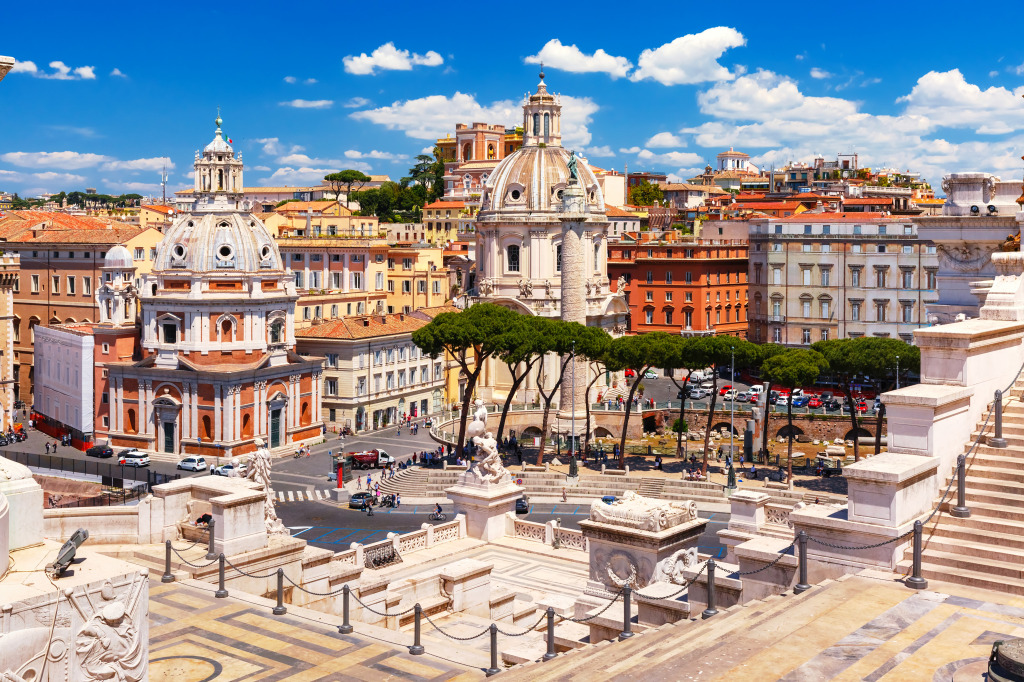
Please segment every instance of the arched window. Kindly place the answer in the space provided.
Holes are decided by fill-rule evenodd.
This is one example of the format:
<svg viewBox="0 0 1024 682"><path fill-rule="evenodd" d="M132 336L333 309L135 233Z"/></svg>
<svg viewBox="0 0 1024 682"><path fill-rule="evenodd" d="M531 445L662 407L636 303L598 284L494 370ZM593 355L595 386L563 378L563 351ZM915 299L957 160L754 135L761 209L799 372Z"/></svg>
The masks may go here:
<svg viewBox="0 0 1024 682"><path fill-rule="evenodd" d="M221 325L221 341L224 342L233 340L232 337L232 324L230 320L224 319Z"/></svg>
<svg viewBox="0 0 1024 682"><path fill-rule="evenodd" d="M463 161L468 161L472 160L472 147L471 143L466 143L463 147Z"/></svg>
<svg viewBox="0 0 1024 682"><path fill-rule="evenodd" d="M212 422L210 416L206 415L202 417L202 438L208 441L212 441Z"/></svg>
<svg viewBox="0 0 1024 682"><path fill-rule="evenodd" d="M511 245L507 247L507 270L511 272L520 272L520 246L516 245Z"/></svg>
<svg viewBox="0 0 1024 682"><path fill-rule="evenodd" d="M548 137L550 133L550 115L546 112L544 115L544 137Z"/></svg>
<svg viewBox="0 0 1024 682"><path fill-rule="evenodd" d="M272 322L270 329L270 343L279 343L283 342L283 324L281 321Z"/></svg>
<svg viewBox="0 0 1024 682"><path fill-rule="evenodd" d="M489 143L487 149L487 159L495 159L495 149L493 143Z"/></svg>
<svg viewBox="0 0 1024 682"><path fill-rule="evenodd" d="M250 437L253 435L251 418L249 414L244 414L242 421L242 434L241 432L242 437Z"/></svg>
<svg viewBox="0 0 1024 682"><path fill-rule="evenodd" d="M310 408L308 402L304 401L301 406L300 419L300 425L306 425L310 424Z"/></svg>
<svg viewBox="0 0 1024 682"><path fill-rule="evenodd" d="M127 432L133 434L137 432L136 417L136 413L134 409L128 409L127 414L127 421L126 428Z"/></svg>
<svg viewBox="0 0 1024 682"><path fill-rule="evenodd" d="M536 112L533 116L533 135L540 135L540 115Z"/></svg>
<svg viewBox="0 0 1024 682"><path fill-rule="evenodd" d="M556 272L561 272L562 266L562 245L558 244L556 248L556 262L555 266Z"/></svg>

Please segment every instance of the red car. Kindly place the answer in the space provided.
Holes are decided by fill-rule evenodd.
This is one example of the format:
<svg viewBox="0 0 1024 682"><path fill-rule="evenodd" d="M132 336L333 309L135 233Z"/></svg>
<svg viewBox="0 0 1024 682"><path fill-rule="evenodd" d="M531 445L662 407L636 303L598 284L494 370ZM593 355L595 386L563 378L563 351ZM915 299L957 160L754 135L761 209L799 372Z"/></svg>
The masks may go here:
<svg viewBox="0 0 1024 682"><path fill-rule="evenodd" d="M859 412L866 412L868 408L866 401L861 400L856 403L856 410Z"/></svg>
<svg viewBox="0 0 1024 682"><path fill-rule="evenodd" d="M821 407L822 403L818 396L811 396L808 401L807 407L812 408L817 408Z"/></svg>
<svg viewBox="0 0 1024 682"><path fill-rule="evenodd" d="M636 376L636 372L634 370L630 369L625 369L624 372L624 376L627 378L633 378Z"/></svg>
<svg viewBox="0 0 1024 682"><path fill-rule="evenodd" d="M719 396L723 396L730 390L732 390L732 385L726 385L722 387L721 387L719 392Z"/></svg>

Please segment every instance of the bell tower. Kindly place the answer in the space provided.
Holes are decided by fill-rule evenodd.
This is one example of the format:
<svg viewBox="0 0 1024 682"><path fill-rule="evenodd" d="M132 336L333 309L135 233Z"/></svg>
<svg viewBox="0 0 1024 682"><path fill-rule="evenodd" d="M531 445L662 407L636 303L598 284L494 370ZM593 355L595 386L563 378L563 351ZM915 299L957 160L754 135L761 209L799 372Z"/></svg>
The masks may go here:
<svg viewBox="0 0 1024 682"><path fill-rule="evenodd" d="M556 97L548 93L544 79L545 75L542 70L539 75L540 79L537 92L529 96L523 107L524 113L524 120L523 127L524 131L523 146L538 146L561 147L560 115L561 106Z"/></svg>
<svg viewBox="0 0 1024 682"><path fill-rule="evenodd" d="M221 126L223 122L219 114L215 120L216 129L214 139L200 152L196 151L194 166L195 171L194 188L195 202L192 209L192 213L236 211L241 209L241 203L244 195L242 155L236 156L230 144L224 139Z"/></svg>

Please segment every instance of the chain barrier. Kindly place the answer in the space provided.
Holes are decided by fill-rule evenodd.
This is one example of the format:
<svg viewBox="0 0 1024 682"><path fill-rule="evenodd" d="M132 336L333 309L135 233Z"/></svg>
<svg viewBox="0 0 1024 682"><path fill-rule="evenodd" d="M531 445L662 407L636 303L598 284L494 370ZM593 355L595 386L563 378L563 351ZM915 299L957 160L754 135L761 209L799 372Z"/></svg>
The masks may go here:
<svg viewBox="0 0 1024 682"><path fill-rule="evenodd" d="M820 545L833 549L848 551L857 550L866 550L880 547L897 542L909 536L913 535L913 529L903 534L874 544L865 546L849 546L837 545L808 536L808 540Z"/></svg>
<svg viewBox="0 0 1024 682"><path fill-rule="evenodd" d="M201 542L208 542L208 538L206 539L200 538L187 547L181 549L180 551L187 551L193 548ZM209 527L206 527L202 532L209 534ZM172 544L172 549L178 550L173 547Z"/></svg>
<svg viewBox="0 0 1024 682"><path fill-rule="evenodd" d="M353 592L350 596L365 609L381 617L400 617L409 614L415 610L415 605L405 611L397 613L380 612L362 602ZM290 578L288 582L292 582Z"/></svg>
<svg viewBox="0 0 1024 682"><path fill-rule="evenodd" d="M587 622L601 615L609 609L612 605L616 603L623 594L624 590L620 589L619 593L600 611L594 615L582 618L577 618L558 615L559 621L569 621L579 623Z"/></svg>
<svg viewBox="0 0 1024 682"><path fill-rule="evenodd" d="M474 635L466 637L461 637L450 634L435 624L430 617L430 616L424 613L423 615L435 630L449 638L456 641L470 641L490 632L490 626L486 626L482 631Z"/></svg>
<svg viewBox="0 0 1024 682"><path fill-rule="evenodd" d="M265 575L261 575L251 574L236 566L228 559L226 559L226 563L232 568L236 571L247 577L257 579L263 579L278 575L276 569L269 573Z"/></svg>
<svg viewBox="0 0 1024 682"><path fill-rule="evenodd" d="M796 542L792 543L792 544L780 551L779 556L769 563L760 568L749 571L739 571L735 572L735 576L740 576L753 575L773 567L783 558L786 556L794 556L787 553L796 547Z"/></svg>
<svg viewBox="0 0 1024 682"><path fill-rule="evenodd" d="M321 593L309 590L291 580L292 579L285 574L283 576L285 580L286 580L301 591L315 596L326 597L335 596L342 593L344 590L344 586L335 591L325 593ZM276 574L276 570L272 575Z"/></svg>
<svg viewBox="0 0 1024 682"><path fill-rule="evenodd" d="M683 584L677 592L668 595L660 596L643 595L639 590L633 592L634 596L650 599L671 599L681 594L694 584L699 577L703 574L709 565L709 561L705 561L699 571L694 576Z"/></svg>
<svg viewBox="0 0 1024 682"><path fill-rule="evenodd" d="M179 559L188 565L194 568L200 569L205 568L217 563L218 559L215 559L205 564L196 564L184 558L179 552L179 551L172 546L171 548L173 552L177 555Z"/></svg>
<svg viewBox="0 0 1024 682"><path fill-rule="evenodd" d="M529 628L523 632L519 633L509 633L504 631L499 628L497 629L498 633L508 637L518 637L523 636L535 630L547 617L546 611L544 612L539 620L533 625Z"/></svg>

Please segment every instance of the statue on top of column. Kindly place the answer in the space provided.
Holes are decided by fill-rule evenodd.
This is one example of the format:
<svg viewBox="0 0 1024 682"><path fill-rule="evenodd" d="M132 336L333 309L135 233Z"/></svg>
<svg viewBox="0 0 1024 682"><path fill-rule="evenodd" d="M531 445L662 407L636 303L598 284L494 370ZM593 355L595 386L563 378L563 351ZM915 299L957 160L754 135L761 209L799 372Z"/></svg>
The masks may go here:
<svg viewBox="0 0 1024 682"><path fill-rule="evenodd" d="M570 152L569 159L567 163L569 174L570 181L575 180L579 180L577 164L578 164L574 150Z"/></svg>

